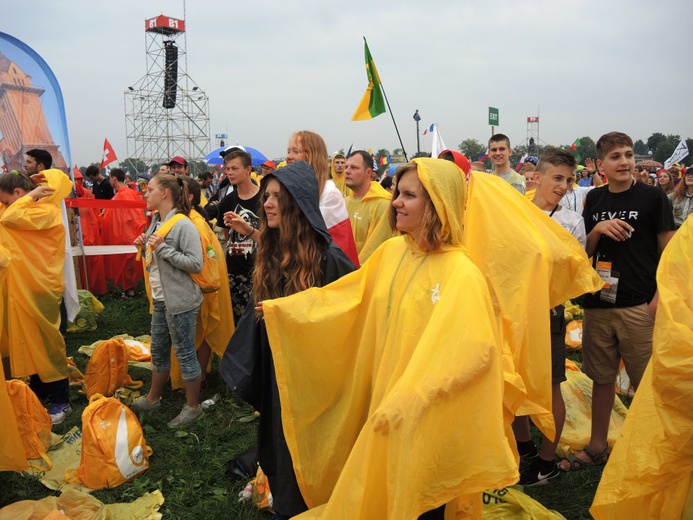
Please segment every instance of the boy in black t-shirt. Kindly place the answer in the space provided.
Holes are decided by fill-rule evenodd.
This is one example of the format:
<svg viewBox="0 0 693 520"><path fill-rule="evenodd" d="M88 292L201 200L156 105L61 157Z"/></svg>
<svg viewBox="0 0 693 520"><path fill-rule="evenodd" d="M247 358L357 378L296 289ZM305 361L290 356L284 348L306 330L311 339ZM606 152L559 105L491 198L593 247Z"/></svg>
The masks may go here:
<svg viewBox="0 0 693 520"><path fill-rule="evenodd" d="M223 198L218 205L218 226L226 228L225 234L228 240L226 259L231 292L234 323L238 321L249 301L252 288L252 274L254 262L255 243L258 239L260 201L259 188L251 181L250 174L252 170L251 156L242 148L232 148L224 157L224 172L234 190Z"/></svg>
<svg viewBox="0 0 693 520"><path fill-rule="evenodd" d="M584 302L585 314L583 329L583 370L593 381L592 412L592 435L589 443L581 452L562 461L560 468L565 471L576 470L586 466L604 464L608 458L607 438L610 416L615 396L615 383L621 358L633 385L636 390L651 355L654 319L647 307L655 297L657 264L662 251L675 232L673 216L666 196L662 190L634 181L633 174L635 165L632 140L625 133L611 132L601 137L597 143L598 167L603 170L609 182L607 186L592 190L587 196L583 214L587 235L586 250L606 286L594 295L587 295Z"/></svg>

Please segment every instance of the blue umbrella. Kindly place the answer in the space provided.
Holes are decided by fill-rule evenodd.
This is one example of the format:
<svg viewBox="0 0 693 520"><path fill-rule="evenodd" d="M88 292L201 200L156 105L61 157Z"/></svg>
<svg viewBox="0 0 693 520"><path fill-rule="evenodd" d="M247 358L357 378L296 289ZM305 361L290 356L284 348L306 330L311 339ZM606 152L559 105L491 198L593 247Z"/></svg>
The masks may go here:
<svg viewBox="0 0 693 520"><path fill-rule="evenodd" d="M230 146L221 147L214 150L205 156L203 160L206 164L213 165L222 165L223 161L220 153L233 148L239 148L243 149L251 155L252 165L254 167L258 166L268 160L266 156L256 149L247 146L233 145L228 145Z"/></svg>

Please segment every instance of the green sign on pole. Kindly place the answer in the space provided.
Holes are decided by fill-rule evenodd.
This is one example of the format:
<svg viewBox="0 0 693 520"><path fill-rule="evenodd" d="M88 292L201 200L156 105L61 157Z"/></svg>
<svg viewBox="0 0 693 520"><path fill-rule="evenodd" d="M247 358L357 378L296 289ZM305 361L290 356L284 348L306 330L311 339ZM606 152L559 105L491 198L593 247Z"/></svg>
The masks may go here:
<svg viewBox="0 0 693 520"><path fill-rule="evenodd" d="M488 124L492 126L499 126L499 112L498 108L490 107L489 106L489 111L488 118L489 122Z"/></svg>

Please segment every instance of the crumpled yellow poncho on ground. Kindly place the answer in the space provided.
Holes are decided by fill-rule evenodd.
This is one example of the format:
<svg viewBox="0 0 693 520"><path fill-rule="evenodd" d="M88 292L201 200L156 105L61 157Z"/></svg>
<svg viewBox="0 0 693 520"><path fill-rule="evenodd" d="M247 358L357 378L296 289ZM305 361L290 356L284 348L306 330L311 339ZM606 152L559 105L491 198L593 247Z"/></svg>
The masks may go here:
<svg viewBox="0 0 693 520"><path fill-rule="evenodd" d="M65 232L62 221L61 202L70 192L73 182L61 171L56 169L43 170L48 186L55 189L54 193L35 202L28 196L21 197L0 214L0 232L3 244L10 251L11 259L6 278L7 294L6 304L8 344L13 378L38 374L43 382L52 382L67 377L68 373L64 341L59 330L61 301L64 287L63 270L65 255Z"/></svg>
<svg viewBox="0 0 693 520"><path fill-rule="evenodd" d="M84 520L159 520L163 517L158 511L165 499L159 489L151 493L146 493L131 503L104 504L93 496L72 486L66 486L60 496L51 496L38 500L26 500L17 502L0 509L0 520L31 520L61 518ZM60 516L54 513L59 510Z"/></svg>
<svg viewBox="0 0 693 520"><path fill-rule="evenodd" d="M434 159L416 159L420 180L432 198L443 225L444 246L438 251L424 255L408 237L396 237L384 243L360 269L323 288L315 288L284 298L264 302L263 306L281 399L284 430L303 497L312 509L296 518L393 519L412 518L461 496L477 495L479 503L483 489L511 484L517 480L517 467L504 432L502 356L495 317L486 283L462 244L462 222L464 202L464 176L453 163Z"/></svg>
<svg viewBox="0 0 693 520"><path fill-rule="evenodd" d="M659 299L654 330L652 356L624 423L621 438L617 441L603 474L590 512L598 520L632 518L693 518L693 488L691 475L693 471L693 219L689 217L676 233L662 254L657 273Z"/></svg>
<svg viewBox="0 0 693 520"><path fill-rule="evenodd" d="M464 224L464 243L468 248L472 259L484 275L488 283L500 329L505 357L505 405L509 413L517 415L532 414L534 421L548 437L553 438L555 430L551 409L551 348L549 310L571 298L601 289L603 283L590 264L584 250L573 236L503 180L496 176L473 171L470 180L470 189Z"/></svg>

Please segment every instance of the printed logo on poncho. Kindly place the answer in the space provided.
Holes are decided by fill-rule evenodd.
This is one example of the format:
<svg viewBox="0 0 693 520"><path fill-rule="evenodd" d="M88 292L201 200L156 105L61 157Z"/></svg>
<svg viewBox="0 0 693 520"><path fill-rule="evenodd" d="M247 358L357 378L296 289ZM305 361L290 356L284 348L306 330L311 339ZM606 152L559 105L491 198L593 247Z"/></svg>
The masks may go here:
<svg viewBox="0 0 693 520"><path fill-rule="evenodd" d="M440 285L438 282L435 287L431 289L431 300L433 304L437 303L440 299Z"/></svg>

